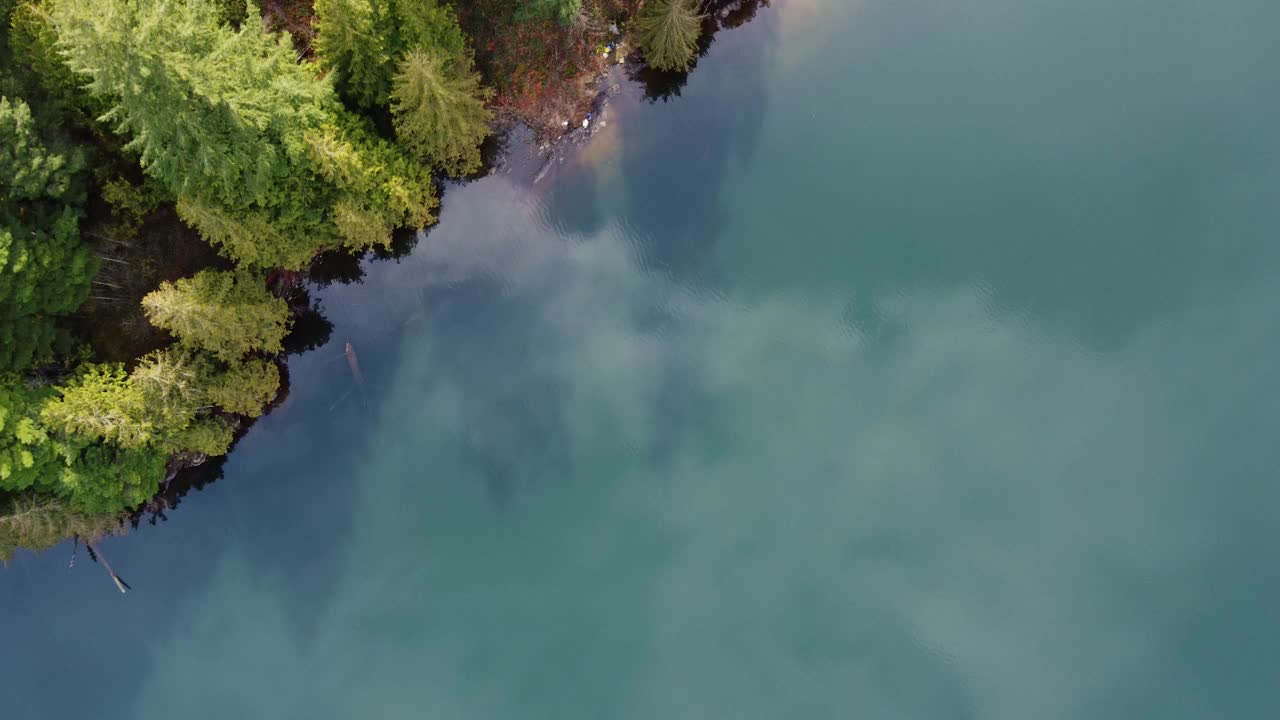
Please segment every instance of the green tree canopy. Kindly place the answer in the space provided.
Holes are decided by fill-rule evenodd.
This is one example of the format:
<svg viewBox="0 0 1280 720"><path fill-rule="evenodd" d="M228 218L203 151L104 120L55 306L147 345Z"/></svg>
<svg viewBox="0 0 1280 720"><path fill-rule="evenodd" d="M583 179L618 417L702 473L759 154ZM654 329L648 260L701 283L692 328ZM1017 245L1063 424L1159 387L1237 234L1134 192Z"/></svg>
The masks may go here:
<svg viewBox="0 0 1280 720"><path fill-rule="evenodd" d="M493 115L484 102L493 94L482 87L479 75L471 68L470 59L451 59L434 49L413 48L401 59L393 82L392 109L397 137L400 143L426 161L457 176L478 170L481 164L479 145L489 133Z"/></svg>
<svg viewBox="0 0 1280 720"><path fill-rule="evenodd" d="M27 386L14 375L0 376L0 491L13 492L29 489L35 486L48 491L60 476L61 458L39 419L39 408L52 391Z"/></svg>
<svg viewBox="0 0 1280 720"><path fill-rule="evenodd" d="M287 38L269 34L261 23L245 23L238 31L221 22L218 8L209 0L58 0L53 16L71 68L92 78L90 92L111 98L115 104L105 118L115 123L118 132L129 134L147 172L158 178L175 195L202 194L232 208L271 203L282 178L300 173L298 148L292 145L306 128L320 126L332 110L332 89L315 78L310 69L297 63Z"/></svg>
<svg viewBox="0 0 1280 720"><path fill-rule="evenodd" d="M660 70L688 71L697 53L697 42L701 34L702 17L699 13L699 0L647 0L633 23L648 65Z"/></svg>
<svg viewBox="0 0 1280 720"><path fill-rule="evenodd" d="M216 270L204 270L192 277L172 283L166 282L142 299L144 311L154 325L172 332L185 346L208 351L225 362L237 362L249 352L258 351L276 353L282 350L281 342L288 327L288 308L286 303L268 292L261 276L246 272L235 273Z"/></svg>
<svg viewBox="0 0 1280 720"><path fill-rule="evenodd" d="M43 140L37 128L28 105L20 99L0 97L0 204L9 205L22 201L39 200L54 200L81 204L83 192L79 177L85 166L83 154L64 140L53 147Z"/></svg>
<svg viewBox="0 0 1280 720"><path fill-rule="evenodd" d="M333 74L337 88L348 101L361 109L388 104L398 61L412 48L430 49L447 58L469 57L465 38L452 8L432 0L316 0L315 6L317 35L315 46L321 66Z"/></svg>
<svg viewBox="0 0 1280 720"><path fill-rule="evenodd" d="M67 344L67 335L56 328L56 316L77 309L84 301L97 268L96 259L79 238L79 205L83 200L83 155L64 140L46 142L37 128L27 103L17 99L0 98L0 371L23 369L52 359L56 349Z"/></svg>
<svg viewBox="0 0 1280 720"><path fill-rule="evenodd" d="M280 381L279 370L275 364L267 360L251 357L244 362L231 365L227 370L220 372L210 372L202 381L203 392L209 403L219 406L228 412L254 417L262 414L264 407L278 392Z"/></svg>
<svg viewBox="0 0 1280 720"><path fill-rule="evenodd" d="M0 497L30 491L65 502L65 509L79 513L109 513L136 506L154 495L164 476L167 451L144 445L128 448L109 443L97 443L58 427L61 413L69 413L71 409L51 388L29 387L14 376L2 376L0 380L0 492ZM122 375L118 368L91 368L81 384L102 397L93 399L72 396L71 404L82 406L95 405L93 411L103 415L112 413L106 401L118 388ZM3 546L4 528L0 526L0 550ZM46 416L51 404L55 409Z"/></svg>
<svg viewBox="0 0 1280 720"><path fill-rule="evenodd" d="M140 153L143 168L179 199L179 215L238 263L262 267L303 267L318 251L356 242L352 212L379 220L375 225L361 224L360 243L390 242L391 228L428 223L436 200L429 174L394 156L394 146L369 132L349 130L361 123L343 110L328 79L318 77L313 66L298 64L286 38L268 33L260 22L243 22L237 30L211 0L57 0L56 24L72 68L92 78L90 90L115 102L106 116ZM338 178L317 157L314 140L335 134L334 127L359 157Z"/></svg>
<svg viewBox="0 0 1280 720"><path fill-rule="evenodd" d="M66 337L55 325L56 315L75 310L84 300L97 267L96 259L79 238L77 214L68 209L53 217L44 229L0 216L0 370L19 370L50 360L55 350L67 344Z"/></svg>

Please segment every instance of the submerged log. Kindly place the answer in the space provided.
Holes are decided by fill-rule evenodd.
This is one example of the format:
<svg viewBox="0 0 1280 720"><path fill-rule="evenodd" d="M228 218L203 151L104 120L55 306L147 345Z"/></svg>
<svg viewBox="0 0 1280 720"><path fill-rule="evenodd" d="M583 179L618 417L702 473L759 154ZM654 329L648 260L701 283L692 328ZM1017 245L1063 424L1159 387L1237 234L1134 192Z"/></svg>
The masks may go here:
<svg viewBox="0 0 1280 720"><path fill-rule="evenodd" d="M86 540L85 545L91 559L101 564L108 573L118 589L123 594L132 588L127 583L114 572L106 558L90 543Z"/></svg>

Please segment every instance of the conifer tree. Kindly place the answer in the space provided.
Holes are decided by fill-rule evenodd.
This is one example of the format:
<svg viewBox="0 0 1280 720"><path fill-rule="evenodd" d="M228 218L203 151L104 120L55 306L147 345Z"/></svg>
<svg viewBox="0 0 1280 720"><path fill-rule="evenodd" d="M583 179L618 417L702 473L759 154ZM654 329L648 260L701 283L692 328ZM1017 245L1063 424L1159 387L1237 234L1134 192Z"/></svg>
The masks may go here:
<svg viewBox="0 0 1280 720"><path fill-rule="evenodd" d="M25 369L33 364L50 360L63 335L55 326L55 316L75 310L84 301L97 266L93 256L80 240L78 225L79 206L84 196L82 176L84 165L83 156L64 141L46 143L36 127L27 104L19 100L0 97L0 371Z"/></svg>
<svg viewBox="0 0 1280 720"><path fill-rule="evenodd" d="M295 156L289 145L305 128L320 125L331 110L332 90L296 61L286 38L269 34L261 23L247 22L237 31L222 23L216 6L209 0L58 0L54 17L71 68L92 78L90 92L112 98L114 105L106 118L133 138L129 146L140 151L143 167L177 196L200 193L232 208L274 203L280 180L306 170L294 167Z"/></svg>
<svg viewBox="0 0 1280 720"><path fill-rule="evenodd" d="M278 393L280 380L279 370L273 362L258 358L251 358L242 362L231 364L225 371L211 371L202 379L201 386L207 402L219 406L228 412L253 417L261 415L265 406Z"/></svg>
<svg viewBox="0 0 1280 720"><path fill-rule="evenodd" d="M374 7L370 0L316 0L314 8L317 34L314 45L320 65L333 75L335 85L348 100L358 107L366 108L378 105L387 93L386 72L382 69L390 62L386 36L380 33Z"/></svg>
<svg viewBox="0 0 1280 720"><path fill-rule="evenodd" d="M120 363L104 364L85 363L71 381L57 388L58 396L46 402L41 411L41 422L56 431L85 440L101 441L125 448L137 448L149 446L159 438L157 416L147 404L147 398L137 384L130 383L128 374Z"/></svg>
<svg viewBox="0 0 1280 720"><path fill-rule="evenodd" d="M28 105L20 99L0 98L0 201L6 204L27 200L53 200L79 203L82 192L77 176L84 168L83 153L64 142L58 147L51 147L41 138Z"/></svg>
<svg viewBox="0 0 1280 720"><path fill-rule="evenodd" d="M320 64L334 74L336 87L347 101L360 108L384 106L388 103L397 66L402 57L414 47L432 49L448 58L461 58L467 54L466 42L453 9L434 0L317 0L315 5L317 36L315 44Z"/></svg>
<svg viewBox="0 0 1280 720"><path fill-rule="evenodd" d="M173 333L184 346L205 350L226 362L237 362L249 352L258 351L276 353L281 351L281 342L287 331L288 309L286 303L268 292L261 276L246 272L235 273L209 269L173 283L166 282L142 299L144 311L153 324Z"/></svg>
<svg viewBox="0 0 1280 720"><path fill-rule="evenodd" d="M35 487L42 490L50 490L59 474L61 459L39 419L39 407L50 391L25 386L15 375L0 376L0 491L11 493Z"/></svg>
<svg viewBox="0 0 1280 720"><path fill-rule="evenodd" d="M688 71L697 53L697 41L701 34L702 17L699 12L699 0L646 0L645 4L633 22L648 65L660 70L675 71Z"/></svg>
<svg viewBox="0 0 1280 720"><path fill-rule="evenodd" d="M400 162L383 162L394 146L372 135L353 144L358 153L374 156L353 165L361 176L341 182L323 179L307 139L326 133L328 128L359 123L341 109L329 80L317 77L312 67L297 64L286 38L270 35L259 22L243 22L238 30L223 21L212 0L57 0L56 26L72 67L92 78L89 90L114 100L114 108L106 115L140 152L143 167L179 199L179 215L239 263L263 267L303 267L318 251L353 242L350 208L379 213L378 239L389 243L391 228L428 222L435 200L429 176ZM366 230L358 235L363 242L375 236Z"/></svg>
<svg viewBox="0 0 1280 720"><path fill-rule="evenodd" d="M426 161L454 175L461 175L476 171L480 166L479 145L489 133L493 115L484 103L493 93L481 87L480 76L471 68L469 59L450 59L433 49L414 48L400 60L392 91L392 109L398 142Z"/></svg>

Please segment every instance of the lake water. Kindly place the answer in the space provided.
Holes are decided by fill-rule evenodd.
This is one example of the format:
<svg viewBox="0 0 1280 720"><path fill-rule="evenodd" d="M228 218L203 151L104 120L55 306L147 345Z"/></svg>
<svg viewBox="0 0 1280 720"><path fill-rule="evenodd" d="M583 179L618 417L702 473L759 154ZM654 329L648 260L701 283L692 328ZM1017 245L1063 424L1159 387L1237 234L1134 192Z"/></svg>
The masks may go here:
<svg viewBox="0 0 1280 720"><path fill-rule="evenodd" d="M190 494L166 521L100 545L135 591L123 597L85 557L69 572L69 547L17 558L0 576L0 718L40 719L513 718L931 718L1272 718L1280 716L1280 421L1280 41L1280 4L1272 0L782 0L716 39L678 96L649 103L635 84L623 87L594 143L532 184L533 164L446 191L440 222L402 259L366 263L364 281L317 291L333 330L327 345L291 360L292 394L239 443L218 481ZM357 348L368 387L356 393L342 354L344 341Z"/></svg>

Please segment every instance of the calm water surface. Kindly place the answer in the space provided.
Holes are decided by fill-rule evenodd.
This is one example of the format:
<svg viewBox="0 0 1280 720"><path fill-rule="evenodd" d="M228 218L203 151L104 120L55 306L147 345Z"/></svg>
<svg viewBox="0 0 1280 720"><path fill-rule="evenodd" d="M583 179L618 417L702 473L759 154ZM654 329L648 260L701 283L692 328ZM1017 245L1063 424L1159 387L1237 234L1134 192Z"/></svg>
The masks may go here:
<svg viewBox="0 0 1280 720"><path fill-rule="evenodd" d="M594 145L535 185L523 167L446 192L441 222L401 261L369 263L364 283L319 292L334 329L330 344L291 362L293 393L236 448L220 481L188 496L169 521L102 544L136 592L121 597L85 558L69 573L66 548L18 558L0 577L0 718L28 719L415 718L679 719L740 718L1272 718L1280 716L1280 421L1280 271L1280 4L1270 0L784 0L739 29L720 33L679 97L650 104L628 86ZM360 352L368 392L353 394L341 347L349 339Z"/></svg>

